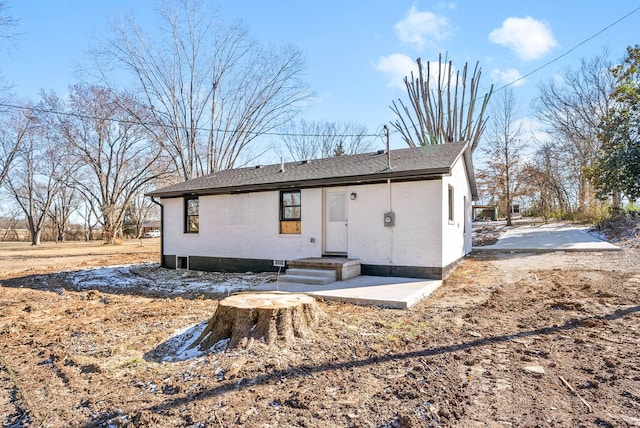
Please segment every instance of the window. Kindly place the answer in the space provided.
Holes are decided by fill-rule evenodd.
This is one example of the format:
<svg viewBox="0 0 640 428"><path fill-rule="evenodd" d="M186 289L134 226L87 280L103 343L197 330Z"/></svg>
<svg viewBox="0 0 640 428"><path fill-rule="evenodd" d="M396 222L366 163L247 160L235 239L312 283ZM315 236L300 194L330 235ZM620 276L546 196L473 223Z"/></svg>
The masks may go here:
<svg viewBox="0 0 640 428"><path fill-rule="evenodd" d="M185 233L199 233L199 201L198 197L189 197L185 199Z"/></svg>
<svg viewBox="0 0 640 428"><path fill-rule="evenodd" d="M449 185L448 188L448 219L451 224L454 220L454 190L453 186Z"/></svg>
<svg viewBox="0 0 640 428"><path fill-rule="evenodd" d="M299 190L294 191L282 191L280 194L280 234L301 234L301 195Z"/></svg>
<svg viewBox="0 0 640 428"><path fill-rule="evenodd" d="M463 198L463 214L464 212L463 221L463 231L466 235L467 231L467 223L469 220L468 212L467 207L467 197L466 194Z"/></svg>
<svg viewBox="0 0 640 428"><path fill-rule="evenodd" d="M183 257L177 256L176 259L176 269L188 269L188 257Z"/></svg>

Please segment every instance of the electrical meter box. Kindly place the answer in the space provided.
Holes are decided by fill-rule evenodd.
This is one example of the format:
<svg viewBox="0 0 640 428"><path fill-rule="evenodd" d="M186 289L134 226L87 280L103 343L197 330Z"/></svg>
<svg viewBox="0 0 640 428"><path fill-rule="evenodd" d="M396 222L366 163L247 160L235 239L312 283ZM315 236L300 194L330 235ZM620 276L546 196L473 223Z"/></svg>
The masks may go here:
<svg viewBox="0 0 640 428"><path fill-rule="evenodd" d="M394 212L388 212L384 214L384 226L386 227L390 227L394 226L395 222L395 216Z"/></svg>

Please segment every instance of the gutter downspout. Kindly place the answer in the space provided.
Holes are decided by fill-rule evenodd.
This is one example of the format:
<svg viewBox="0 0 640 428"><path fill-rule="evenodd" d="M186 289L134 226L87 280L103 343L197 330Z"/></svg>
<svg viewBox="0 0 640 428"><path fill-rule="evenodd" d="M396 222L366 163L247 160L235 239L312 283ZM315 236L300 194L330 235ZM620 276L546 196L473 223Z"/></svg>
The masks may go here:
<svg viewBox="0 0 640 428"><path fill-rule="evenodd" d="M384 128L386 139L387 164L386 171L391 173L392 169L391 163L390 142L390 135L388 126L385 123ZM389 276L391 276L391 268L394 264L394 250L393 252L394 244L394 238L393 227L390 227L389 234L390 234L389 251L389 266L390 264ZM387 211L388 215L393 216L392 205L392 195L391 180L389 177L387 180L387 200L388 204Z"/></svg>
<svg viewBox="0 0 640 428"><path fill-rule="evenodd" d="M392 210L392 200L391 179L387 179L387 197L388 203L387 212L391 212Z"/></svg>
<svg viewBox="0 0 640 428"><path fill-rule="evenodd" d="M156 200L154 196L151 196L151 201L160 207L160 229L161 233L160 237L161 241L160 254L160 266L164 268L165 267L164 260L164 207L161 203Z"/></svg>

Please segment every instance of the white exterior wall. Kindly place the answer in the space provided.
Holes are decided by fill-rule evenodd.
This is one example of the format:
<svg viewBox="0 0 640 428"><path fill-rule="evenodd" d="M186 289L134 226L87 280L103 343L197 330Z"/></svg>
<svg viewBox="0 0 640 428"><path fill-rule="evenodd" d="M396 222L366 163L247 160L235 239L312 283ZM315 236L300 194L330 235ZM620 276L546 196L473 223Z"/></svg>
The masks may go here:
<svg viewBox="0 0 640 428"><path fill-rule="evenodd" d="M164 211L164 253L168 255L266 259L295 259L303 257L319 257L322 253L322 189L302 189L301 194L302 209L301 213L302 223L301 234L291 234L283 235L279 233L279 191L206 196L199 196L199 233L184 233L184 198L163 199ZM315 238L315 242L311 243L311 238Z"/></svg>
<svg viewBox="0 0 640 428"><path fill-rule="evenodd" d="M392 266L444 267L462 257L471 250L471 221L470 210L471 196L462 156L454 167L452 176L439 180L391 183L391 193L386 183L346 186L347 196L354 191L357 195L354 201L347 197L348 238L348 257L360 259L362 264ZM323 189L301 189L301 234L279 234L279 191L273 191L199 197L200 232L196 234L184 233L184 198L161 199L164 206L164 255L170 255L272 260L277 259L291 260L306 257L320 257L323 252L324 215L323 210ZM455 188L455 213L452 225L448 220L448 184ZM395 216L395 227L385 227L383 217L390 207ZM465 195L468 206L463 208ZM463 234L465 222L467 226L467 233Z"/></svg>
<svg viewBox="0 0 640 428"><path fill-rule="evenodd" d="M389 193L387 184L353 186L349 187L349 192L357 192L357 200L349 200L348 256L352 258L359 258L362 264L405 266L440 267L441 225L442 208L440 204L441 196L441 185L439 180L413 182L391 183L391 210L395 215L395 227L384 227L384 213L389 212Z"/></svg>
<svg viewBox="0 0 640 428"><path fill-rule="evenodd" d="M441 262L443 267L448 265L463 257L471 251L471 212L470 208L472 199L469 183L467 176L464 157L461 156L453 167L451 176L444 178L442 182L442 205L443 209L442 224L442 235L443 245L442 258ZM454 189L454 218L452 223L448 218L448 190L450 184ZM464 203L466 197L466 207Z"/></svg>

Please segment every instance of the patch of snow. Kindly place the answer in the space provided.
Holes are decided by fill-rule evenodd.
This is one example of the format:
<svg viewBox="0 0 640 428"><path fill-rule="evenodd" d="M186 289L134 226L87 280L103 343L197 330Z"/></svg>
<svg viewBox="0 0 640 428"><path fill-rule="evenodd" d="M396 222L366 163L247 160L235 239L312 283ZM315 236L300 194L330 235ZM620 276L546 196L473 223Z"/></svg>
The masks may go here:
<svg viewBox="0 0 640 428"><path fill-rule="evenodd" d="M605 230L597 230L595 226L590 229L589 233L599 239L610 242L625 248L640 248L640 219L626 218L617 221L611 222Z"/></svg>
<svg viewBox="0 0 640 428"><path fill-rule="evenodd" d="M220 381L224 380L224 372L222 368L221 367L217 367L214 372L214 375L217 376L218 381Z"/></svg>
<svg viewBox="0 0 640 428"><path fill-rule="evenodd" d="M95 290L107 293L121 293L143 294L150 293L155 296L178 296L183 295L200 296L209 294L214 295L219 294L224 295L247 290L272 280L271 273L258 274L249 272L237 274L215 272L185 271L161 268L157 263L146 263L93 268L87 268L56 273L51 275L55 279L55 283L63 285L54 289L57 294L64 294L66 285L81 290ZM221 340L208 349L203 351L197 346L189 350L191 344L205 331L208 321L200 323L175 332L169 339L157 347L154 353L165 362L196 360L206 355L224 352L228 347L229 339ZM48 276L44 275L39 281L43 283ZM152 386L152 393L156 392L156 385Z"/></svg>
<svg viewBox="0 0 640 428"><path fill-rule="evenodd" d="M165 355L163 359L164 362L169 362L184 361L201 357L211 353L219 353L223 352L227 349L230 339L224 339L217 342L209 349L205 350L201 350L199 346L194 347L190 349L190 347L196 339L198 339L207 327L208 321L204 321L195 325L176 331L172 337L162 344Z"/></svg>
<svg viewBox="0 0 640 428"><path fill-rule="evenodd" d="M82 288L87 288L110 287L115 286L123 288L132 287L136 287L140 285L140 278L132 274L130 269L132 265L126 265L122 266L115 266L98 268L82 270L70 273L72 276L71 280L74 286Z"/></svg>
<svg viewBox="0 0 640 428"><path fill-rule="evenodd" d="M184 272L160 268L157 264L137 264L84 269L75 271L69 271L56 274L65 277L75 288L86 289L98 289L102 288L128 290L138 290L142 289L172 295L187 293L210 293L229 294L249 289L266 281L265 277L255 274L244 274L238 275L191 271Z"/></svg>
<svg viewBox="0 0 640 428"><path fill-rule="evenodd" d="M226 338L228 339L223 339L215 343L211 348L211 352L216 353L221 353L225 351L227 349L230 342L230 338Z"/></svg>
<svg viewBox="0 0 640 428"><path fill-rule="evenodd" d="M589 229L588 228L587 233L591 235L597 239L604 241L608 241L608 237L603 233L599 231L591 229Z"/></svg>
<svg viewBox="0 0 640 428"><path fill-rule="evenodd" d="M183 361L199 357L207 354L209 351L201 351L199 347L189 348L192 343L203 333L209 321L204 321L202 322L187 328L176 331L173 336L164 343L163 346L166 350L166 354L163 360L168 362L179 361Z"/></svg>

